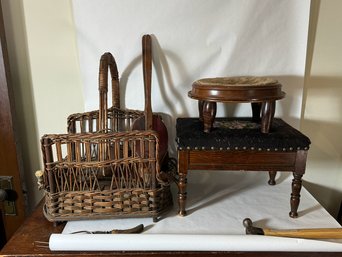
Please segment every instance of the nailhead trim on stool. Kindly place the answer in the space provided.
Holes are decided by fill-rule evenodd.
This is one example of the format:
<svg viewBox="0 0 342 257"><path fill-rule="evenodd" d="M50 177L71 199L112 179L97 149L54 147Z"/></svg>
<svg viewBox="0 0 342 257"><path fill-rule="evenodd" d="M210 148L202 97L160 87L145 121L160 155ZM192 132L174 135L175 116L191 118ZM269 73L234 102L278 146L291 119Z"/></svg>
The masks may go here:
<svg viewBox="0 0 342 257"><path fill-rule="evenodd" d="M311 142L309 138L279 118L274 118L270 132L266 134L261 132L257 125L255 128L230 128L217 126L209 133L204 133L202 127L203 125L198 118L178 118L176 127L177 131L177 138L176 138L178 150L188 149L189 150L230 150L273 151L291 152L301 150L308 150ZM233 120L252 123L251 118L218 118L219 124Z"/></svg>

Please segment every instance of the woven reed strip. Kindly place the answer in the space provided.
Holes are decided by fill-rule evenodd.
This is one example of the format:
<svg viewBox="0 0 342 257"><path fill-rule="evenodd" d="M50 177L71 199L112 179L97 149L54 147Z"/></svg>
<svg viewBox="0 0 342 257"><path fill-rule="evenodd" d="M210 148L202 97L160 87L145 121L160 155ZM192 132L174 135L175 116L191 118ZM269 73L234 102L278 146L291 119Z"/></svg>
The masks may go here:
<svg viewBox="0 0 342 257"><path fill-rule="evenodd" d="M153 177L151 171L155 165L156 159L144 160L139 159L120 162L110 162L106 165L103 165L94 163L83 165L83 163L79 163L57 164L52 172L50 173L55 174L55 181L58 186L56 191L77 190L73 187L79 178L79 188L87 188L85 187L93 188L93 186L86 182L93 180L96 184L100 183L98 179L103 175L99 175L102 169L106 169L111 175L111 179L110 188L130 188L134 187L141 188L151 188L152 179ZM92 170L93 174L86 176L84 172L89 173L88 168L93 168ZM89 180L82 181L82 179L89 178Z"/></svg>
<svg viewBox="0 0 342 257"><path fill-rule="evenodd" d="M103 79L106 80L108 79L108 69L109 67L110 71L112 81L112 106L119 108L120 106L119 82L119 76L116 62L112 54L107 52L101 56L100 62L99 73L99 80ZM103 84L100 80L98 85L102 85ZM107 85L109 83L107 82L103 82Z"/></svg>
<svg viewBox="0 0 342 257"><path fill-rule="evenodd" d="M63 192L47 198L51 200L51 205L47 204L49 212L49 216L64 220L77 219L81 219L87 215L91 215L91 219L102 218L105 216L97 215L96 213L108 214L110 217L125 216L152 216L157 214L161 210L171 205L172 203L171 193L163 187L157 193L154 189L150 191L146 190L141 191L141 189L135 190L120 189L112 191L106 196L106 191L88 192L81 191L67 192ZM73 207L69 206L64 208L62 203L68 203L68 196L69 198L69 202ZM102 204L102 201L111 201L114 205L109 204ZM108 208L97 208L98 206L102 206L104 205ZM58 202L52 200L57 198L59 198ZM118 202L119 199L122 202Z"/></svg>
<svg viewBox="0 0 342 257"><path fill-rule="evenodd" d="M133 139L138 141L140 137L141 138L156 138L156 142L158 140L157 137L157 132L151 130L145 131L140 131L136 130L134 131L115 132L101 133L87 133L65 134L53 134L45 135L41 138L43 139L48 138L52 140L54 142L43 142L43 146L48 146L54 144L55 144L55 140L61 140L61 143L64 144L69 142L78 140L83 141L88 141L106 139L111 139L111 141L118 141L116 140L123 141Z"/></svg>
<svg viewBox="0 0 342 257"><path fill-rule="evenodd" d="M97 122L99 117L99 110L89 112L81 113L77 113L70 115L67 119L68 133L76 133L95 132L99 130L93 127L93 121ZM144 112L136 110L131 110L129 109L123 110L113 107L109 108L107 113L107 117L112 123L117 124L116 127L113 125L111 126L111 130L119 132L119 123L126 124L126 125L122 127L126 130L130 130L132 124L135 119L144 115ZM83 126L79 125L78 127L76 124L84 124ZM88 124L88 131L86 128Z"/></svg>
<svg viewBox="0 0 342 257"><path fill-rule="evenodd" d="M46 148L53 146L55 142L59 142L54 146L58 148L57 152L59 152L59 158L61 154L61 148L63 144L67 144L67 161L60 162L60 157L58 160L59 163L68 163L76 166L79 165L106 165L110 160L105 160L95 163L95 160L93 158L89 163L89 147L82 149L88 149L88 157L85 158L86 162L81 157L79 151L81 147L76 147L76 154L79 158L75 161L77 162L71 160L74 153L72 145L74 143L77 145L86 143L95 145L99 142L101 142L105 139L107 139L107 144L113 142L116 144L116 153L120 153L120 146L118 142L133 141L133 142L140 141L140 146L143 150L142 153L144 153L144 145L143 140L148 140L154 144L155 143L157 150L159 146L158 143L158 139L155 132L151 131L134 131L130 132L124 132L100 134L69 134L49 135L43 136L47 139L43 142L50 142L47 144L43 144L43 147ZM132 157L128 158L124 158L118 159L121 161L129 161L133 159ZM128 156L128 146L125 150L124 156ZM50 163L46 161L46 164L50 164L54 163L53 159ZM132 148L136 148L134 143ZM157 158L158 151L156 151L156 157ZM117 160L120 156L116 155Z"/></svg>
<svg viewBox="0 0 342 257"><path fill-rule="evenodd" d="M91 175L85 175L85 172L89 174L89 168L81 165L76 166L72 165L62 165L64 166L55 167L56 171L51 170L51 174L55 174L54 177L57 192L73 190L79 190L101 188L101 180L98 179L103 175L99 176L101 169L96 165L92 167ZM144 161L138 162L140 163L132 162L131 164L127 163L116 164L108 167L111 167L111 182L109 187L110 189L121 188L132 188L134 187L147 189L151 187L151 182L153 177L149 171L148 162Z"/></svg>
<svg viewBox="0 0 342 257"><path fill-rule="evenodd" d="M105 213L122 212L128 213L141 212L149 212L157 211L158 207L162 209L165 204L169 205L170 197L162 196L165 194L165 190L158 189L157 191L146 191L147 193L138 195L134 190L130 192L119 190L114 191L88 192L85 196L84 192L76 192L55 194L48 197L48 200L46 204L48 211L50 215L76 213L80 214L99 213ZM48 201L51 199L55 199L57 196L59 201L58 204ZM118 199L122 200L119 203Z"/></svg>

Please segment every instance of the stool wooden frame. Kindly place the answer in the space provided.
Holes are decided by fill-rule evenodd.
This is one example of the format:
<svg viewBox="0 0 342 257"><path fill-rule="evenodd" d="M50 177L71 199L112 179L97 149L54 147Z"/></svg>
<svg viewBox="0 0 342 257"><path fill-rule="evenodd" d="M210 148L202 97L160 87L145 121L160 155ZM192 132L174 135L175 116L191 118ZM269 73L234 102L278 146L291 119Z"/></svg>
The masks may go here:
<svg viewBox="0 0 342 257"><path fill-rule="evenodd" d="M222 150L218 151L214 150L202 150L180 149L178 151L178 170L179 174L178 193L179 215L184 216L186 215L186 205L187 193L186 189L187 185L187 174L189 170L235 170L258 171L268 171L270 175L270 179L268 183L271 185L275 185L275 178L277 171L288 171L293 172L292 191L290 201L291 210L289 214L292 218L298 217L298 212L297 212L300 200L300 192L302 185L302 177L305 172L307 154L307 150L300 150L292 152L280 152L260 151L244 150L240 151L228 150Z"/></svg>

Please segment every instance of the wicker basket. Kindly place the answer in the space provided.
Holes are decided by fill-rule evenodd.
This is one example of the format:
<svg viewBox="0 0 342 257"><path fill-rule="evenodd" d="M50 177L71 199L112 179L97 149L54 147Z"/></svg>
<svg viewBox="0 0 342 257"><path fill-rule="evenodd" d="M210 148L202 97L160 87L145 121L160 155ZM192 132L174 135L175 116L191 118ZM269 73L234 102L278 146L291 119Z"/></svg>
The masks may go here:
<svg viewBox="0 0 342 257"><path fill-rule="evenodd" d="M42 178L42 184L45 191L45 200L44 213L47 219L54 222L71 220L145 216L152 217L156 221L159 216L172 205L172 198L170 190L170 181L164 178L169 176L162 176L161 166L166 167L174 166L160 163L158 154L159 150L159 142L157 133L153 130L139 131L131 131L131 126L134 120L144 115L143 111L124 110L120 109L119 84L119 79L115 61L110 52L101 56L99 76L100 107L98 111L74 114L68 117L68 134L46 135L42 137L41 142L44 164L44 172ZM112 80L112 108L107 108L108 67L110 71Z"/></svg>

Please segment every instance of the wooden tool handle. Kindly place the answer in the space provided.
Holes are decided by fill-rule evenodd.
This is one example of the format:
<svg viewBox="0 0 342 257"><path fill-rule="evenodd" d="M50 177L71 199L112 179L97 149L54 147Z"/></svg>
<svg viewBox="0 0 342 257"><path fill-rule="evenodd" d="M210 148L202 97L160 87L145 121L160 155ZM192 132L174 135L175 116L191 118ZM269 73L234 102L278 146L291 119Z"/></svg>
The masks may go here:
<svg viewBox="0 0 342 257"><path fill-rule="evenodd" d="M151 36L149 35L144 35L142 39L142 47L143 69L144 86L145 102L145 129L148 130L152 130L152 116L151 95L151 85L152 63L152 43Z"/></svg>
<svg viewBox="0 0 342 257"><path fill-rule="evenodd" d="M317 239L342 239L342 228L319 228L315 229L297 229L283 230L263 229L264 233L264 235L268 236L289 237L296 238Z"/></svg>
<svg viewBox="0 0 342 257"><path fill-rule="evenodd" d="M313 239L342 239L342 228L323 228L303 229L299 229L279 230L269 229L265 228L265 229L253 226L253 222L249 218L243 219L243 224L246 229L246 234L261 235L271 236L286 237L298 238Z"/></svg>
<svg viewBox="0 0 342 257"><path fill-rule="evenodd" d="M155 114L153 114L151 104L151 85L152 63L152 37L149 35L144 35L142 38L142 51L143 67L144 85L145 101L145 105L144 116L139 118L134 121L132 128L134 130L155 130L158 134L158 138L157 151L159 162L163 163L164 159L167 155L168 147L168 134L167 129L160 116Z"/></svg>
<svg viewBox="0 0 342 257"><path fill-rule="evenodd" d="M111 234L133 234L142 233L144 229L144 226L145 225L141 224L137 226L129 229L125 229L121 230L117 229L111 231Z"/></svg>

